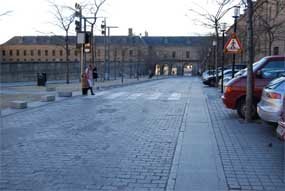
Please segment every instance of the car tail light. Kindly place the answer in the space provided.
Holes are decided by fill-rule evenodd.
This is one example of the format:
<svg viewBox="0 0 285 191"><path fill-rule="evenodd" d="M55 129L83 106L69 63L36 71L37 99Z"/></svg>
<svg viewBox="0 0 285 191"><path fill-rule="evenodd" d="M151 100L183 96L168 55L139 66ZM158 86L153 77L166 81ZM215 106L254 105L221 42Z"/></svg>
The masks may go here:
<svg viewBox="0 0 285 191"><path fill-rule="evenodd" d="M225 93L228 93L232 92L232 87L228 86L226 86L225 89Z"/></svg>
<svg viewBox="0 0 285 191"><path fill-rule="evenodd" d="M269 98L274 99L281 99L282 95L281 97L281 94L272 92L268 92L267 94L266 92L266 96Z"/></svg>

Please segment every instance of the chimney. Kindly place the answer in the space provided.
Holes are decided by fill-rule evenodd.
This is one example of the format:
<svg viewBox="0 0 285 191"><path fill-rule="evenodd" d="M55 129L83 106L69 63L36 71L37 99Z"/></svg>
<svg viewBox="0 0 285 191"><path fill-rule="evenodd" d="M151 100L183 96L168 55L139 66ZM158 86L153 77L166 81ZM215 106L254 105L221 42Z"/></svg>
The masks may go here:
<svg viewBox="0 0 285 191"><path fill-rule="evenodd" d="M133 36L133 30L134 29L130 28L128 30L128 36Z"/></svg>

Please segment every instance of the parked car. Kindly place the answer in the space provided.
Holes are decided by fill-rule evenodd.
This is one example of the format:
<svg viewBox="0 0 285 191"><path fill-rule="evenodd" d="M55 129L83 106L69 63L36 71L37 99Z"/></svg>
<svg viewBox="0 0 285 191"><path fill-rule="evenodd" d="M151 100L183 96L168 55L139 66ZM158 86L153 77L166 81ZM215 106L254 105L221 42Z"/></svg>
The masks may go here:
<svg viewBox="0 0 285 191"><path fill-rule="evenodd" d="M285 140L285 95L283 98L283 108L281 114L281 116L278 122L278 126L276 130L278 136L283 140Z"/></svg>
<svg viewBox="0 0 285 191"><path fill-rule="evenodd" d="M241 70L247 67L246 64L236 63L234 66L235 70ZM224 69L232 69L232 65L228 65L224 67L226 68Z"/></svg>
<svg viewBox="0 0 285 191"><path fill-rule="evenodd" d="M224 74L223 83L224 85L229 81L232 79L232 69L226 69L225 71L224 69ZM219 87L221 87L222 79L221 73L220 75L219 73L220 78L219 79ZM241 70L235 70L234 72L235 74Z"/></svg>
<svg viewBox="0 0 285 191"><path fill-rule="evenodd" d="M285 77L282 77L275 79L268 84L263 90L262 96L260 101L257 106L257 111L260 118L264 120L264 121L277 123L280 117L282 109L283 103L283 99L285 95Z"/></svg>
<svg viewBox="0 0 285 191"><path fill-rule="evenodd" d="M209 80L212 79L215 75L216 74L215 70L206 70L202 75L202 80L205 85L210 85L211 81Z"/></svg>
<svg viewBox="0 0 285 191"><path fill-rule="evenodd" d="M285 56L284 55L280 56L268 56L261 59L253 64L253 84L254 90L253 94L254 94L252 109L253 108L252 117L257 117L257 113L256 109L257 105L261 98L263 88L273 79L285 72ZM245 103L246 93L247 70L243 70L238 75L227 83L226 84L224 93L222 97L223 102L226 107L232 109L237 110L238 115L243 118L245 117L245 111L246 101Z"/></svg>

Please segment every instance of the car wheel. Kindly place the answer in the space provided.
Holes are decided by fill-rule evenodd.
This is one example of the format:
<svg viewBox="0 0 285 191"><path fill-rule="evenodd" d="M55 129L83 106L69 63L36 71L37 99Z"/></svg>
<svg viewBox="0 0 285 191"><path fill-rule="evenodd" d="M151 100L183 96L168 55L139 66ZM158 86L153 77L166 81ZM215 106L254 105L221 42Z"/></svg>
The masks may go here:
<svg viewBox="0 0 285 191"><path fill-rule="evenodd" d="M242 99L238 102L237 107L237 112L240 117L244 119L245 118L246 108L246 103L245 99ZM256 119L258 117L257 112L257 108L255 100L254 103L252 105L252 111L251 115L252 119Z"/></svg>
<svg viewBox="0 0 285 191"><path fill-rule="evenodd" d="M213 87L215 86L215 80L214 79L210 81L210 86Z"/></svg>

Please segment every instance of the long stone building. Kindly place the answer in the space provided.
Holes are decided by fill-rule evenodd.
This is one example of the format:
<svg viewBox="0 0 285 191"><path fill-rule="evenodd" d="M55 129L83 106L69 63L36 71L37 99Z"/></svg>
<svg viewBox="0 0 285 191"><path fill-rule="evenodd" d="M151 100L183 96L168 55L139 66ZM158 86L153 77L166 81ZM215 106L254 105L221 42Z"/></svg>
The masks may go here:
<svg viewBox="0 0 285 191"><path fill-rule="evenodd" d="M132 77L139 75L147 75L150 73L157 75L183 75L191 73L195 75L199 72L200 65L208 46L211 42L211 37L194 36L172 37L168 36L164 37L160 36L155 37L147 36L142 37L130 34L127 36L111 36L109 39L102 36L96 36L94 40L94 49L93 54L89 51L84 58L84 62L85 66L90 63L96 66L100 77L102 77L107 71L111 78L115 78L121 75ZM37 73L46 72L49 80L57 80L64 79L68 76L69 79L79 79L80 73L80 49L76 44L76 36L69 37L69 46L68 51L66 51L64 36L17 36L12 38L0 46L1 76L1 82L22 81L35 81ZM65 53L68 52L68 59Z"/></svg>

